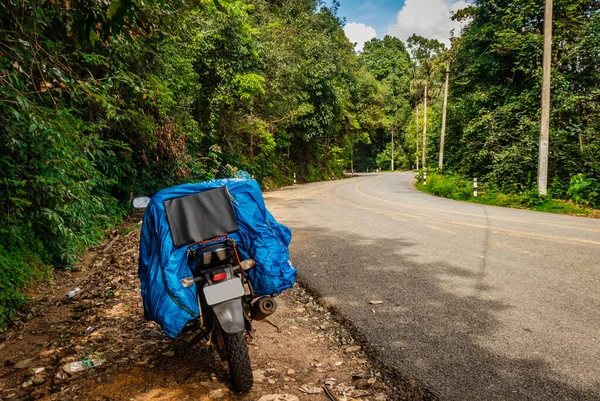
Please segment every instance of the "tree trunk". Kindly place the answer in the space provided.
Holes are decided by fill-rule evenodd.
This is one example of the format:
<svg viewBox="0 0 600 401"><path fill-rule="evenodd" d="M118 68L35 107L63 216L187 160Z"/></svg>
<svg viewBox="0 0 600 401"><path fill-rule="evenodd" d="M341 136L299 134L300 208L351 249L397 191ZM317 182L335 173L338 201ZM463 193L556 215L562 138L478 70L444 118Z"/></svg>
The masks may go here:
<svg viewBox="0 0 600 401"><path fill-rule="evenodd" d="M551 81L551 63L552 41L552 14L553 0L546 0L545 6L544 37L543 72L542 95L542 103L540 133L538 171L538 190L540 195L545 196L547 193L548 159L549 137L550 113Z"/></svg>
<svg viewBox="0 0 600 401"><path fill-rule="evenodd" d="M440 142L439 163L439 167L441 171L443 169L444 155L444 145L446 126L447 111L448 93L449 82L450 68L450 60L448 58L446 66L446 76L444 93L443 110Z"/></svg>
<svg viewBox="0 0 600 401"><path fill-rule="evenodd" d="M425 170L426 166L426 156L427 134L427 108L428 88L428 84L427 82L425 86L424 105L424 117L423 138L422 159L422 166Z"/></svg>

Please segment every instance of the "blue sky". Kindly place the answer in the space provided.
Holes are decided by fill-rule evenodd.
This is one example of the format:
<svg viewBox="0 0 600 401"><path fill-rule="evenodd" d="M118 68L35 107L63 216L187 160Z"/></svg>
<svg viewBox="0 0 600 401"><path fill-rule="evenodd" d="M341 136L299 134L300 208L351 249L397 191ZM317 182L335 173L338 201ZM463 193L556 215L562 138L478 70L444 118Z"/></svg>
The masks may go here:
<svg viewBox="0 0 600 401"><path fill-rule="evenodd" d="M340 0L340 8L337 15L346 19L345 33L351 42L357 43L356 49L360 51L364 42L374 37L382 38L386 35L393 35L405 41L413 33L429 38L435 38L449 45L449 39L453 29L456 37L460 30L459 24L451 20L451 13L468 6L468 0ZM331 6L331 0L327 0L327 4Z"/></svg>
<svg viewBox="0 0 600 401"><path fill-rule="evenodd" d="M404 5L404 0L371 0L367 1L363 0L340 0L340 9L338 14L346 18L346 22L358 22L373 27L381 38L383 37L387 27L395 23L397 14ZM332 3L328 1L328 6Z"/></svg>

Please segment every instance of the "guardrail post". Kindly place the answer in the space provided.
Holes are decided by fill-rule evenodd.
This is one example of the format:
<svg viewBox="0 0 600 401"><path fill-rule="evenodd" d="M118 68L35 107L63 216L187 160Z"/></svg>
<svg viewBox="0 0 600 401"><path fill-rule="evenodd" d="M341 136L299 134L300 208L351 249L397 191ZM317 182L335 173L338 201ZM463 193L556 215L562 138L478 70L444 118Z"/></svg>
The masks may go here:
<svg viewBox="0 0 600 401"><path fill-rule="evenodd" d="M474 183L473 181L474 189L474 197L476 198L478 195L478 186L477 177L474 177Z"/></svg>

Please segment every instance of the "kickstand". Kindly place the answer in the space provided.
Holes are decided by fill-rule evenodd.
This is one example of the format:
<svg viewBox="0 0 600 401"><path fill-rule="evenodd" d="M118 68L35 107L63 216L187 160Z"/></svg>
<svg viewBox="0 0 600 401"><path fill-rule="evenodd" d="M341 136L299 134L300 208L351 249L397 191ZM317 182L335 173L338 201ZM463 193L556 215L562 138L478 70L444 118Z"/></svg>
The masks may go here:
<svg viewBox="0 0 600 401"><path fill-rule="evenodd" d="M194 347L202 340L207 339L207 340L209 339L209 335L206 332L202 331L202 332L196 335L190 342L194 345L191 346Z"/></svg>
<svg viewBox="0 0 600 401"><path fill-rule="evenodd" d="M276 329L278 333L282 333L281 329L278 326L267 319L263 319L263 321L267 323L276 328Z"/></svg>

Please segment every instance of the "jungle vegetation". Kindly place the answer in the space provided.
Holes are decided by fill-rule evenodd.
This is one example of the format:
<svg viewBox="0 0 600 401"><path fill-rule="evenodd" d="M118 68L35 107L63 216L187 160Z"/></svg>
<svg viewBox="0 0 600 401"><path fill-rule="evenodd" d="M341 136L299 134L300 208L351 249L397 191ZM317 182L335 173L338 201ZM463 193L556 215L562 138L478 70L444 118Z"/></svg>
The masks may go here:
<svg viewBox="0 0 600 401"><path fill-rule="evenodd" d="M87 247L94 244L128 212L131 199L175 184L230 176L243 169L268 189L291 183L294 172L302 183L342 176L343 170L391 169L392 152L396 169L411 169L424 158L428 168L436 168L439 149L443 84L447 59L451 63L444 171L467 177L476 175L500 192L517 193L534 189L540 112L543 0L498 1L480 0L453 16L466 24L461 36L458 31L449 50L439 42L414 35L405 42L389 36L367 42L359 55L345 36L336 1L330 8L316 0L123 0L101 1L67 0L5 0L0 6L0 315L0 326L7 324L26 299L20 291L35 280L47 276L52 267L69 268ZM555 19L550 156L550 196L598 206L600 189L600 98L600 4L591 0L555 0Z"/></svg>

